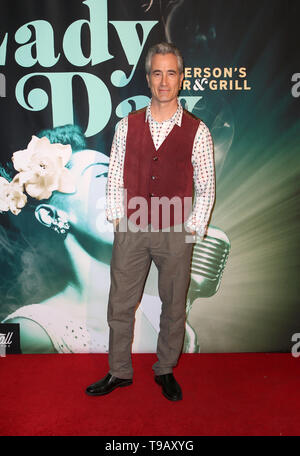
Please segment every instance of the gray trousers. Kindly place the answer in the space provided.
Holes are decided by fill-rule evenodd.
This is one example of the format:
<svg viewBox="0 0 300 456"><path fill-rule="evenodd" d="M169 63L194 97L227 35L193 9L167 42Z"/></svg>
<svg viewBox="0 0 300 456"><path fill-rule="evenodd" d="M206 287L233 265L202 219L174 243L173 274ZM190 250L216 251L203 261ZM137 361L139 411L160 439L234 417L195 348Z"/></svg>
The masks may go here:
<svg viewBox="0 0 300 456"><path fill-rule="evenodd" d="M185 241L187 235L191 240L191 235L185 231L184 226L180 226L182 232L175 232L174 227L170 227L171 232L159 231L153 232L150 227L145 231L131 232L132 226L127 218L123 218L115 232L111 264L111 283L108 306L108 324L110 329L109 340L109 360L110 374L120 378L132 378L133 374L131 355L131 348L133 339L135 315L136 308L142 296L143 290L152 259L158 269L158 283L159 295L162 302L162 309L160 319L160 328L157 345L157 356L158 360L152 367L156 375L172 373L172 369L176 365L181 352L184 338L186 314L186 299L190 278L190 271L193 243Z"/></svg>

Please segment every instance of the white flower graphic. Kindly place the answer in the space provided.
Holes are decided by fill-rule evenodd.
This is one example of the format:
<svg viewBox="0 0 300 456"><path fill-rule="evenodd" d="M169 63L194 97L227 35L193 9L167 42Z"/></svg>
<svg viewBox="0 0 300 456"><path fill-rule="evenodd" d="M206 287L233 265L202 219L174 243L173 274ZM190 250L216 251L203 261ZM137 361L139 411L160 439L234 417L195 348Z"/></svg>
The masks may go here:
<svg viewBox="0 0 300 456"><path fill-rule="evenodd" d="M13 154L12 159L15 169L20 172L15 177L13 181L22 187L24 185L27 193L32 197L40 200L50 198L53 191L58 191L64 193L71 193L75 191L75 186L73 177L69 169L65 168L65 166L71 158L72 150L70 145L55 144L51 144L47 137L39 138L32 135L32 139L25 150L18 151Z"/></svg>
<svg viewBox="0 0 300 456"><path fill-rule="evenodd" d="M27 196L23 192L23 187L19 185L18 181L14 181L9 182L4 178L0 176L0 211L11 211L14 215L18 215L23 207L24 207L27 201Z"/></svg>

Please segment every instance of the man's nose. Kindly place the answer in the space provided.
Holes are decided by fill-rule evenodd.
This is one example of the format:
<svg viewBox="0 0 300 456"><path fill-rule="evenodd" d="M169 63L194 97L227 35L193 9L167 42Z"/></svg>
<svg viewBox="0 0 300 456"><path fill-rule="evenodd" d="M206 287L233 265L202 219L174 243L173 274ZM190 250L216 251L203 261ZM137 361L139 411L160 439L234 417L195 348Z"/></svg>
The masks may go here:
<svg viewBox="0 0 300 456"><path fill-rule="evenodd" d="M161 84L164 85L167 83L167 74L162 73L162 75Z"/></svg>

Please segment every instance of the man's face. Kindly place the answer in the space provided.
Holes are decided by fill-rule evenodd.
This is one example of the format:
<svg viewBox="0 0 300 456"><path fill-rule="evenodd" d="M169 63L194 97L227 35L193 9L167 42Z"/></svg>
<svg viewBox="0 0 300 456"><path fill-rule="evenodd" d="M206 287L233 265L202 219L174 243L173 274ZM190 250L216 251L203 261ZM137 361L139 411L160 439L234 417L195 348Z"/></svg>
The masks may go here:
<svg viewBox="0 0 300 456"><path fill-rule="evenodd" d="M149 87L151 90L153 100L160 103L164 103L169 102L177 98L178 94L183 78L183 73L179 73L177 57L173 54L164 54L166 55L158 54L154 55L151 62L151 70L149 75L146 75Z"/></svg>

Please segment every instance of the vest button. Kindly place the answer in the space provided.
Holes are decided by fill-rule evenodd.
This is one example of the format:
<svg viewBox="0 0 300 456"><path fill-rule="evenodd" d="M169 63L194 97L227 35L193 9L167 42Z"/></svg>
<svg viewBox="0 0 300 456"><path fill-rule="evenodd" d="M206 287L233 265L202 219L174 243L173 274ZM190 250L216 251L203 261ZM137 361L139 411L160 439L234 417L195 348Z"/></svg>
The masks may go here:
<svg viewBox="0 0 300 456"><path fill-rule="evenodd" d="M155 180L156 178L156 176L151 176L152 180Z"/></svg>
<svg viewBox="0 0 300 456"><path fill-rule="evenodd" d="M158 156L154 156L153 159L154 161L158 160Z"/></svg>

